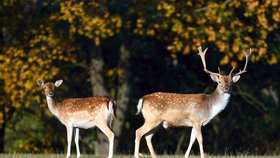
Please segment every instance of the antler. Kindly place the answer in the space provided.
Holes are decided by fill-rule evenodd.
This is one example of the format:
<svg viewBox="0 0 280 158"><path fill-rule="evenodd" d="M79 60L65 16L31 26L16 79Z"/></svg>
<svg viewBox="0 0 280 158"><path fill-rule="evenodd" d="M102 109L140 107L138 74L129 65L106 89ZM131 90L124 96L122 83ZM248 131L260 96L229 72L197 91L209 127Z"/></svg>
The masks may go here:
<svg viewBox="0 0 280 158"><path fill-rule="evenodd" d="M231 76L232 73L235 68L236 67L233 67L228 76Z"/></svg>
<svg viewBox="0 0 280 158"><path fill-rule="evenodd" d="M248 70L246 70L249 58L251 54L251 49L250 47L249 52L247 52L243 51L243 52L245 55L246 59L245 64L243 70L241 70L237 73L232 76L240 75L246 72ZM231 73L230 74L231 76Z"/></svg>
<svg viewBox="0 0 280 158"><path fill-rule="evenodd" d="M212 71L207 70L206 65L205 57L206 51L209 49L207 48L203 51L202 52L202 48L200 45L198 48L199 53L198 54L201 58L204 68L203 70L207 73L212 74L218 75L218 73L210 72Z"/></svg>

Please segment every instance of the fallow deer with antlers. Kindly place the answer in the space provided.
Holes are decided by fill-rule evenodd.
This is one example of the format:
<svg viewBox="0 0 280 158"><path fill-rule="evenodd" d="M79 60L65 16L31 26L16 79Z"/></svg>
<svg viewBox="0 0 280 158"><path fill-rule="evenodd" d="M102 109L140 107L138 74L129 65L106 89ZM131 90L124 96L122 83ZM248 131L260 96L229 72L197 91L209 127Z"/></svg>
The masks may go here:
<svg viewBox="0 0 280 158"><path fill-rule="evenodd" d="M214 117L221 112L225 108L229 101L231 93L232 84L238 81L241 74L245 73L249 57L251 53L251 48L248 53L244 52L246 57L245 65L244 68L237 73L233 73L234 68L230 71L229 75L222 75L219 68L219 73L215 73L207 70L206 65L205 56L207 48L203 51L201 46L199 46L198 49L200 57L202 61L203 66L206 73L210 74L211 79L218 84L216 88L212 93L208 94L187 94L165 93L159 92L147 95L141 98L138 103L137 108L138 109L137 114L142 113L145 120L144 124L140 128L136 130L135 135L135 146L134 157L137 158L139 157L139 152L140 140L142 136L145 136L146 142L151 155L154 158L156 158L156 154L153 147L151 140L158 127L162 125L165 128L172 127L187 126L192 127L192 129L189 143L188 148L185 154L185 157L188 158L193 144L196 138L199 144L201 158L204 158L203 142L201 131L201 127L205 125Z"/></svg>
<svg viewBox="0 0 280 158"><path fill-rule="evenodd" d="M116 106L113 101L105 97L99 97L77 98L71 98L61 101L63 102L57 101L54 97L55 93L55 89L62 84L63 80L59 80L54 83L49 82L45 83L41 80L37 80L38 85L42 87L46 96L47 102L48 107L51 113L57 117L61 122L61 123L65 125L67 130L67 140L68 144L67 149L67 154L66 158L70 158L72 136L74 128L75 140L77 155L78 158L80 157L80 152L78 140L79 140L79 128L83 128L86 129L91 128L96 126L108 137L109 141L109 152L108 157L112 158L113 152L114 134L108 126L110 126L114 117L116 116Z"/></svg>

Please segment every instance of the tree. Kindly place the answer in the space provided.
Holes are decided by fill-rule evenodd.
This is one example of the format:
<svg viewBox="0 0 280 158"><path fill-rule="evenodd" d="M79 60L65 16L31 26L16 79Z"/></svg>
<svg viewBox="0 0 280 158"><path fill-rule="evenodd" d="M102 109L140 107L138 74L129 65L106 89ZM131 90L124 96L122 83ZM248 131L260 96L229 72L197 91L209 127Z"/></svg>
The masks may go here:
<svg viewBox="0 0 280 158"><path fill-rule="evenodd" d="M43 12L38 17L36 13L41 11L45 8L38 4L33 3L33 1L4 1L1 5L1 11L3 16L1 16L1 43L0 62L1 60L0 71L1 89L2 93L0 102L1 104L1 110L0 114L1 118L1 130L0 134L2 144L0 151L3 152L4 141L2 141L4 139L6 123L12 116L15 111L27 108L31 105L37 104L42 102L42 97L38 94L39 90L36 85L36 79L44 79L48 80L51 79L58 74L60 69L56 65L56 61L60 61L65 63L70 62L75 62L75 59L72 58L71 53L76 49L70 45L65 45L65 39L58 38L57 34L53 30L53 23L49 23L48 18L40 18L42 17L49 16ZM67 41L71 44L71 39ZM12 26L18 26L16 27L10 27Z"/></svg>
<svg viewBox="0 0 280 158"><path fill-rule="evenodd" d="M100 95L108 95L117 100L119 120L116 120L114 127L117 142L119 137L134 136L135 128L141 125L134 115L136 107L127 105L136 105L137 99L145 94L160 90L172 92L188 93L208 91L210 83L197 64L197 56L193 52L197 52L197 46L209 47L209 62L218 63L226 68L243 64L243 55L240 51L253 48L252 60L254 65L249 65L247 78L238 85L234 90L232 102L228 113L220 115L228 121L221 123L217 117L209 127L214 133L205 133L210 136L206 141L213 139L217 140L212 148L217 151L219 146L226 140L230 139L227 133L221 132L220 127L227 128L229 132L238 137L244 146L256 146L256 150L264 152L257 142L264 140L280 126L272 120L278 120L279 101L278 80L274 77L267 77L270 70L277 74L279 70L277 63L280 59L279 34L279 1L273 1L197 1L149 1L145 0L141 1L132 0L128 1L108 1L104 0L96 1L55 1L47 2L39 0L35 1L13 1L5 0L0 5L1 16L0 21L0 87L1 91L0 98L0 142L2 142L5 132L6 123L22 111L28 113L34 110L34 106L42 105L40 109L40 116L45 116L49 119L48 111L35 81L39 79L50 80L63 77L67 80L75 75L74 83L66 86L64 96L79 97L86 95L90 91L93 96ZM255 143L249 144L245 140L254 136L244 128L248 124L257 126L254 131L259 135L266 133L264 138L255 139ZM184 136L184 132L170 132L166 133L171 140L179 138L183 141L189 138ZM170 151L175 150L173 141L158 144L162 153L166 147ZM107 139L101 134L97 134L97 140L101 140L102 146L107 147ZM277 146L279 142L271 139L266 139L273 142L272 145L265 144L265 149L272 149L273 145ZM228 149L234 149L241 145L237 142L233 142ZM130 141L119 141L118 144L127 146L132 145ZM184 143L178 143L177 152L184 148ZM47 147L46 152L50 151L51 143L44 141ZM237 131L241 131L245 138L235 135ZM79 93L72 94L73 88L77 88ZM254 81L258 86L250 88ZM83 83L82 88L74 85ZM220 139L215 139L219 133ZM231 130L226 123L230 123ZM33 151L32 147L26 151ZM280 151L276 147L273 151ZM244 111L250 113L244 115ZM257 120L254 116L260 116ZM0 151L4 149L2 144ZM266 80L261 82L260 78ZM42 135L47 138L51 136Z"/></svg>
<svg viewBox="0 0 280 158"><path fill-rule="evenodd" d="M171 56L175 58L177 53L188 54L192 51L196 51L198 45L206 43L212 43L217 47L219 52L224 53L225 57L219 63L223 65L230 63L233 67L237 65L236 61L231 63L230 59L236 58L239 60L243 60L243 55L239 52L247 49L251 47L255 53L251 56L253 62L263 59L270 64L276 64L279 57L273 52L273 48L268 48L268 44L274 37L273 32L278 30L280 19L279 7L280 3L276 1L219 1L198 1L166 1L162 0L157 3L153 1L149 2L150 6L148 11L144 8L148 1L143 1L134 13L137 15L137 22L135 32L141 35L151 36L160 39L166 39L169 44L166 48L171 52ZM162 32L168 33L163 35Z"/></svg>
<svg viewBox="0 0 280 158"><path fill-rule="evenodd" d="M251 57L251 62L260 62L264 64L273 65L277 64L279 57L279 48L276 43L279 38L277 34L279 30L279 2L273 1L220 1L163 1L133 1L133 7L129 10L132 20L128 26L136 34L143 37L148 37L155 38L160 41L167 44L166 48L170 53L170 57L173 58L176 64L179 59L183 55L188 55L192 52L197 52L197 46L207 43L212 49L221 53L224 57L219 61L220 65L224 65L236 67L242 62L236 62L244 60L244 56L240 51L247 50L250 46L253 50L253 54ZM259 100L252 96L253 90L249 91L249 86L245 102L253 106L255 110L260 108L261 104L254 104L254 100ZM269 98L273 98L273 96L277 96L278 92L269 92ZM247 89L237 91L239 95L244 96L242 92ZM211 53L212 59L220 55ZM265 92L269 87L262 87ZM213 128L218 129L214 123ZM243 83L242 86L247 87ZM274 80L272 83L275 84Z"/></svg>
<svg viewBox="0 0 280 158"><path fill-rule="evenodd" d="M116 15L112 15L108 9L107 2L105 1L94 2L90 1L83 1L79 2L71 1L67 1L60 4L60 9L58 13L53 15L52 18L54 20L58 23L60 22L65 23L69 27L64 33L70 35L70 38L76 39L80 39L89 42L81 49L89 58L89 60L84 59L83 58L81 62L85 64L85 67L89 67L88 71L90 76L92 88L93 96L105 96L109 95L109 93L105 86L104 75L104 62L102 56L102 52L100 46L101 39L105 39L119 32L121 25L120 17ZM97 136L99 142L96 148L96 154L102 154L107 153L108 150L107 139L102 132L98 131ZM78 44L77 47L82 46ZM63 26L62 29L66 29Z"/></svg>

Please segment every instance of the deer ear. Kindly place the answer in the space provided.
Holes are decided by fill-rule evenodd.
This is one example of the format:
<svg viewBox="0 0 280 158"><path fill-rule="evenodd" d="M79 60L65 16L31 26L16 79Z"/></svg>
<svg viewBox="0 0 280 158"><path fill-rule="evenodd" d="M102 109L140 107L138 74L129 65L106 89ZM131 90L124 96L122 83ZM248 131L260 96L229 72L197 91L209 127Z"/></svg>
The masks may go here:
<svg viewBox="0 0 280 158"><path fill-rule="evenodd" d="M215 82L218 82L218 77L219 79L218 75L214 74L210 74L211 79Z"/></svg>
<svg viewBox="0 0 280 158"><path fill-rule="evenodd" d="M63 80L58 80L55 82L55 86L58 87L62 84Z"/></svg>
<svg viewBox="0 0 280 158"><path fill-rule="evenodd" d="M237 75L232 77L232 81L235 83L240 79L240 75Z"/></svg>
<svg viewBox="0 0 280 158"><path fill-rule="evenodd" d="M37 80L37 83L39 86L43 86L44 85L44 81L42 80Z"/></svg>

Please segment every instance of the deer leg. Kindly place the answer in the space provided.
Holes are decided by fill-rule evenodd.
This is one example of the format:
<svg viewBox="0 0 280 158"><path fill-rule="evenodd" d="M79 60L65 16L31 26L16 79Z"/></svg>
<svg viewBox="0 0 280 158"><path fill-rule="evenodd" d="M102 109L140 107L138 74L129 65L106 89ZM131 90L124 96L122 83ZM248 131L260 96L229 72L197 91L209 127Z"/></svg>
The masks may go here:
<svg viewBox="0 0 280 158"><path fill-rule="evenodd" d="M196 129L192 128L190 139L190 140L187 150L185 154L185 158L188 158L193 144L196 138L195 131L195 130Z"/></svg>
<svg viewBox="0 0 280 158"><path fill-rule="evenodd" d="M67 149L67 153L66 158L69 158L70 157L71 149L71 145L72 137L73 129L72 125L66 125L67 133L67 142L68 144Z"/></svg>
<svg viewBox="0 0 280 158"><path fill-rule="evenodd" d="M136 130L135 135L135 145L134 156L135 158L139 158L139 152L140 140L142 137L144 135L159 125L161 123L153 122L145 122L143 126L142 126L138 129ZM148 144L149 149L150 151L150 148ZM156 157L155 154L154 157Z"/></svg>
<svg viewBox="0 0 280 158"><path fill-rule="evenodd" d="M150 153L152 157L152 158L156 158L156 156L152 143L152 138L154 134L154 133L150 134L145 136L145 137L147 145L149 149Z"/></svg>
<svg viewBox="0 0 280 158"><path fill-rule="evenodd" d="M80 156L79 142L79 128L75 128L75 142L76 146L77 158L81 157Z"/></svg>
<svg viewBox="0 0 280 158"><path fill-rule="evenodd" d="M105 121L104 124L98 125L96 125L107 137L109 141L109 151L108 158L112 158L113 156L113 150L114 138L114 134L107 125Z"/></svg>
<svg viewBox="0 0 280 158"><path fill-rule="evenodd" d="M203 141L203 139L201 131L201 126L197 126L193 128L195 128L195 134L199 144L201 158L204 158Z"/></svg>

